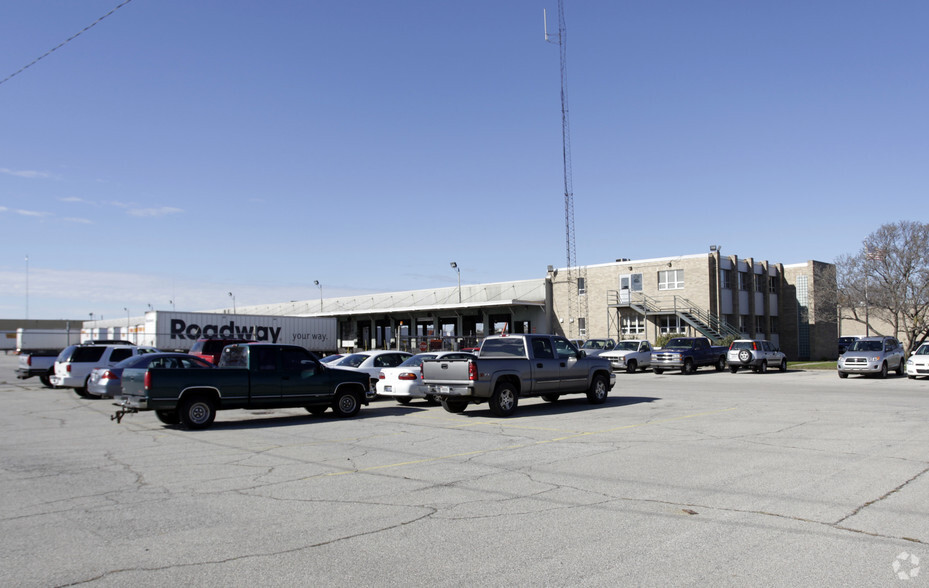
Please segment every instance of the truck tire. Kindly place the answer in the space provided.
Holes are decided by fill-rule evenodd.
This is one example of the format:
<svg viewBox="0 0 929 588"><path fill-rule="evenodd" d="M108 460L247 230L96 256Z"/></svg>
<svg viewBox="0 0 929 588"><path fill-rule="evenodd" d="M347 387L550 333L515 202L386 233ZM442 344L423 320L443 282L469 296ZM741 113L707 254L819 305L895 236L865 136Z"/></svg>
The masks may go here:
<svg viewBox="0 0 929 588"><path fill-rule="evenodd" d="M637 364L636 360L630 360L627 364L626 369L627 373L635 373L637 368Z"/></svg>
<svg viewBox="0 0 929 588"><path fill-rule="evenodd" d="M740 362L744 363L748 363L752 360L752 355L750 351L746 349L743 349L738 352L738 357Z"/></svg>
<svg viewBox="0 0 929 588"><path fill-rule="evenodd" d="M359 411L361 405L355 393L351 391L341 391L336 394L334 401L332 405L333 411L339 418L345 418L355 416Z"/></svg>
<svg viewBox="0 0 929 588"><path fill-rule="evenodd" d="M495 416L502 417L510 416L515 410L518 404L518 394L515 385L509 382L502 382L497 384L495 389L489 400L489 406L491 411Z"/></svg>
<svg viewBox="0 0 929 588"><path fill-rule="evenodd" d="M688 375L693 374L696 370L694 363L692 359L685 359L681 370L682 374Z"/></svg>
<svg viewBox="0 0 929 588"><path fill-rule="evenodd" d="M882 363L881 370L879 373L879 377L883 379L886 379L888 374L889 369L888 368L887 362L886 361Z"/></svg>
<svg viewBox="0 0 929 588"><path fill-rule="evenodd" d="M589 389L587 393L588 402L591 404L602 404L606 401L609 390L609 381L603 374L596 374L593 378Z"/></svg>
<svg viewBox="0 0 929 588"><path fill-rule="evenodd" d="M738 372L739 371L739 367L734 365L730 365L729 367L729 371L734 374Z"/></svg>
<svg viewBox="0 0 929 588"><path fill-rule="evenodd" d="M654 368L653 367L653 372L657 375L659 375L663 373L663 369L661 368L656 368L658 367Z"/></svg>
<svg viewBox="0 0 929 588"><path fill-rule="evenodd" d="M179 424L180 420L179 415L177 411L165 410L156 410L155 413L157 419L164 424L169 425L175 425Z"/></svg>
<svg viewBox="0 0 929 588"><path fill-rule="evenodd" d="M843 372L838 372L838 375L840 379L844 379L848 377L848 374Z"/></svg>
<svg viewBox="0 0 929 588"><path fill-rule="evenodd" d="M546 394L541 396L542 399L547 402L555 402L559 399L560 395L558 394Z"/></svg>
<svg viewBox="0 0 929 588"><path fill-rule="evenodd" d="M411 397L397 397L396 399L399 404L404 405L409 405L411 401Z"/></svg>
<svg viewBox="0 0 929 588"><path fill-rule="evenodd" d="M452 413L462 413L466 409L468 405L468 401L456 400L448 398L442 398L440 402L442 406L447 412Z"/></svg>
<svg viewBox="0 0 929 588"><path fill-rule="evenodd" d="M43 386L49 388L54 388L48 375L40 375L39 378L40 381Z"/></svg>
<svg viewBox="0 0 929 588"><path fill-rule="evenodd" d="M726 368L726 357L724 356L720 356L720 357L715 365L715 367L716 371L720 372L725 370Z"/></svg>
<svg viewBox="0 0 929 588"><path fill-rule="evenodd" d="M440 403L439 399L435 396L430 394L427 394L425 398L428 405L433 406L439 405Z"/></svg>
<svg viewBox="0 0 929 588"><path fill-rule="evenodd" d="M763 374L767 372L768 365L766 360L763 360L759 367L758 373Z"/></svg>
<svg viewBox="0 0 929 588"><path fill-rule="evenodd" d="M305 408L310 414L315 416L319 416L325 413L329 406L323 405L312 405L310 406L306 406Z"/></svg>
<svg viewBox="0 0 929 588"><path fill-rule="evenodd" d="M787 370L787 361L784 357L781 361L779 368L780 373L781 372L786 372Z"/></svg>
<svg viewBox="0 0 929 588"><path fill-rule="evenodd" d="M216 408L214 400L206 396L199 395L195 395L182 399L179 408L179 421L184 427L194 430L207 429L213 422L216 415Z"/></svg>

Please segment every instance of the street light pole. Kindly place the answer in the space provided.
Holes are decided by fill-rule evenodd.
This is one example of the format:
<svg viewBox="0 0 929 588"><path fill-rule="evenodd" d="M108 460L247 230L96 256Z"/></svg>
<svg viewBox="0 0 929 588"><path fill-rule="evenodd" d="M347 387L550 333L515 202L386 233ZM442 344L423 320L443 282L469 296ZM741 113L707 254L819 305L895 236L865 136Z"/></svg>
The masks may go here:
<svg viewBox="0 0 929 588"><path fill-rule="evenodd" d="M28 321L29 315L29 258L28 253L25 257L26 276L25 287L25 317Z"/></svg>
<svg viewBox="0 0 929 588"><path fill-rule="evenodd" d="M127 325L126 334L126 338L127 340L129 336L130 326L130 312L128 308L129 307L124 307L124 311L128 312L127 313Z"/></svg>
<svg viewBox="0 0 929 588"><path fill-rule="evenodd" d="M454 262L450 262L450 268L455 269L458 275L458 300L460 304L462 302L461 289L461 284L460 269L457 264L458 263Z"/></svg>
<svg viewBox="0 0 929 588"><path fill-rule="evenodd" d="M319 281L318 280L314 280L314 285L315 285L319 288L320 296L320 311L322 314L323 310L323 302L322 287Z"/></svg>
<svg viewBox="0 0 929 588"><path fill-rule="evenodd" d="M233 314L236 315L236 308L235 297L232 292L229 292L228 295L232 298L233 308Z"/></svg>

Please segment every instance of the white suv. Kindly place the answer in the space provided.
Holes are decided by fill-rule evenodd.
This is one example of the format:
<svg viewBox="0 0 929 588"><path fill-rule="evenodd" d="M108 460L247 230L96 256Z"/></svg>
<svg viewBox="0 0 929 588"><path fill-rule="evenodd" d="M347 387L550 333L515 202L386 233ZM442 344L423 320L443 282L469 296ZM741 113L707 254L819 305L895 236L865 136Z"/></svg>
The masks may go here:
<svg viewBox="0 0 929 588"><path fill-rule="evenodd" d="M87 390L87 382L93 369L97 367L110 367L123 360L140 354L158 352L159 350L152 347L140 347L133 345L92 345L83 344L66 347L57 357L53 368L54 374L49 378L53 386L74 388L76 393L80 396L86 398L92 397Z"/></svg>
<svg viewBox="0 0 929 588"><path fill-rule="evenodd" d="M765 373L769 367L776 367L782 372L787 372L787 363L785 354L781 352L777 346L766 340L735 340L730 346L727 356L727 362L731 373L736 373L743 368L751 368L754 373Z"/></svg>

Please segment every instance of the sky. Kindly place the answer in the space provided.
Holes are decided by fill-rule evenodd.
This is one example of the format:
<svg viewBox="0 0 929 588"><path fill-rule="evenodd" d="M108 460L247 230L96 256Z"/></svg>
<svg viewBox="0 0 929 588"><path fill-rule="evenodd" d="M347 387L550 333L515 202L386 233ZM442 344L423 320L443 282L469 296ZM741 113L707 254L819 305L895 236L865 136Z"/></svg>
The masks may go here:
<svg viewBox="0 0 929 588"><path fill-rule="evenodd" d="M98 22L124 0L38 0L0 3L0 115L0 318L46 319L133 316L150 309L197 310L369 293L454 286L458 281L473 284L538 278L567 264L559 46L544 39L543 8L555 40L558 0L349 2L204 0L132 0ZM924 202L929 186L929 4L923 0L839 0L756 2L720 0L565 0L567 87L577 263L583 265L701 253L718 244L724 253L787 264L857 253L866 236L888 222L926 221Z"/></svg>

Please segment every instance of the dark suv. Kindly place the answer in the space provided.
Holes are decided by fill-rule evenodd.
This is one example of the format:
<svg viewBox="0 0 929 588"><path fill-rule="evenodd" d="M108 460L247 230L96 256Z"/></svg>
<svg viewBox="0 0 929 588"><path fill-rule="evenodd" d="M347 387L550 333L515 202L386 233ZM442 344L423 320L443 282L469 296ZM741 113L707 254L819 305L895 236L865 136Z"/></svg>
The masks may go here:
<svg viewBox="0 0 929 588"><path fill-rule="evenodd" d="M190 349L189 354L203 359L215 365L217 365L221 356L223 348L229 345L249 342L249 340L241 339L198 339Z"/></svg>

